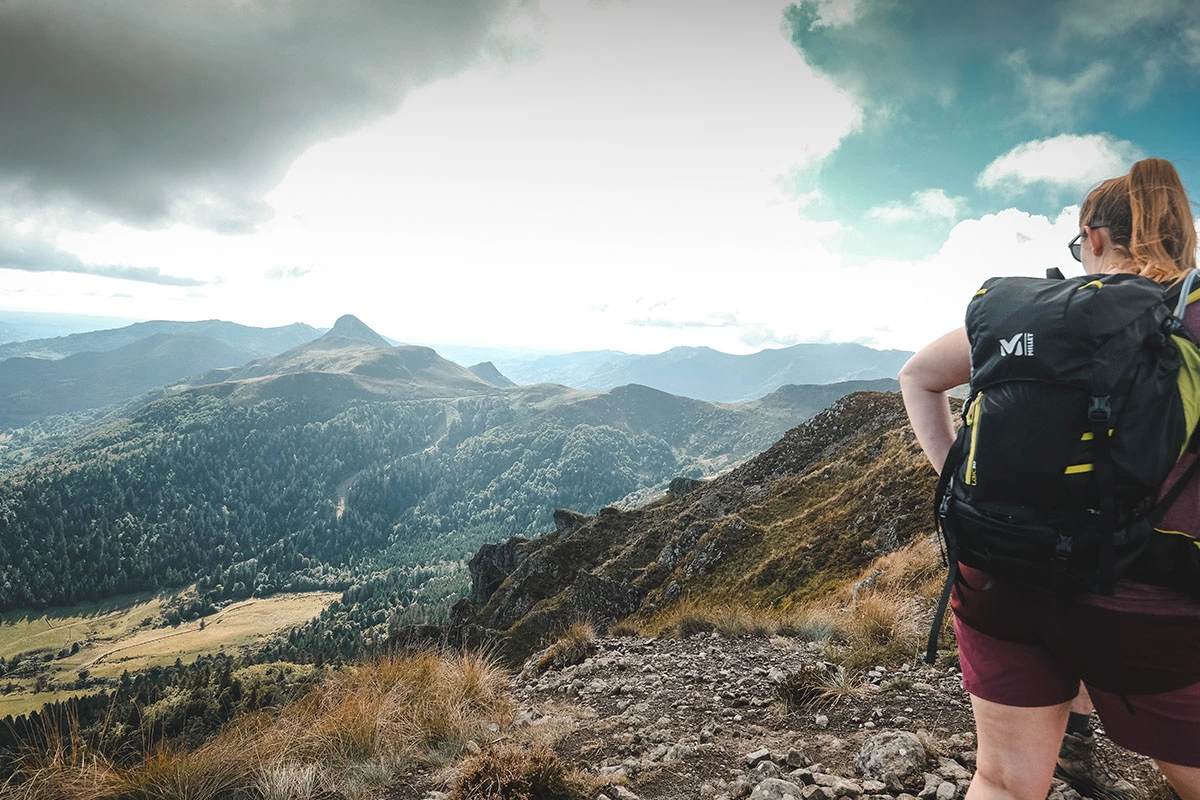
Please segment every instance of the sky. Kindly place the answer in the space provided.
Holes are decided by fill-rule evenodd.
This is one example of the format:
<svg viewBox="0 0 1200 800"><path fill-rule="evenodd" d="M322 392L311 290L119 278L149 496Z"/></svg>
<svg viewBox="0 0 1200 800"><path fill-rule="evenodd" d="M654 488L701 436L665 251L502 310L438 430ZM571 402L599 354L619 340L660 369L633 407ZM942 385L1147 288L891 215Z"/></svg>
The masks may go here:
<svg viewBox="0 0 1200 800"><path fill-rule="evenodd" d="M652 354L677 346L707 346L736 354L806 342L853 341L874 347L912 349L961 324L966 302L984 279L997 274L1041 275L1049 265L1079 273L1065 246L1077 231L1078 205L1090 187L1148 155L1171 159L1194 197L1200 197L1200 5L1189 0L1088 0L980 2L973 0L691 0L158 0L0 0L0 311L40 311L133 319L223 319L261 327L303 322L325 328L347 312L400 342L556 351L610 349Z"/></svg>

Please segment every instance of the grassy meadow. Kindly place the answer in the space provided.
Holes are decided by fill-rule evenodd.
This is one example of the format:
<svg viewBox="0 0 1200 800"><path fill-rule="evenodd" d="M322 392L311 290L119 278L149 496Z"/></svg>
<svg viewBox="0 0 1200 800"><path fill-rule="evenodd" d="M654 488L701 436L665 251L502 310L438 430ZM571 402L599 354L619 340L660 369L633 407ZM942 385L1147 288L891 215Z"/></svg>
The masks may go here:
<svg viewBox="0 0 1200 800"><path fill-rule="evenodd" d="M0 678L0 716L24 714L49 702L100 690L104 682L118 678L125 670L133 673L157 666L173 664L177 658L187 664L202 655L253 646L280 631L303 623L317 615L340 594L316 592L250 599L229 605L210 617L157 628L165 607L176 595L145 593L35 612L13 611L0 615L0 656L10 662L19 655L24 666ZM72 689L83 674L94 684Z"/></svg>

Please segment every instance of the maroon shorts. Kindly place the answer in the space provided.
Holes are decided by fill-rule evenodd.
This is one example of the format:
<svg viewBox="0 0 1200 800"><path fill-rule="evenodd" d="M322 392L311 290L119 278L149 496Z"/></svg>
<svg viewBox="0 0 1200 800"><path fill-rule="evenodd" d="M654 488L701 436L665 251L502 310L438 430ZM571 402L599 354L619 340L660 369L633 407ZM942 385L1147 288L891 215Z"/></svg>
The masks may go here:
<svg viewBox="0 0 1200 800"><path fill-rule="evenodd" d="M1110 739L1126 748L1169 763L1200 768L1200 605L1188 597L1155 587L1121 584L1115 597L1068 603L1000 581L963 566L964 586L956 587L952 599L965 690L978 697L1004 705L1024 707L1055 705L1075 698L1081 681L1086 685Z"/></svg>

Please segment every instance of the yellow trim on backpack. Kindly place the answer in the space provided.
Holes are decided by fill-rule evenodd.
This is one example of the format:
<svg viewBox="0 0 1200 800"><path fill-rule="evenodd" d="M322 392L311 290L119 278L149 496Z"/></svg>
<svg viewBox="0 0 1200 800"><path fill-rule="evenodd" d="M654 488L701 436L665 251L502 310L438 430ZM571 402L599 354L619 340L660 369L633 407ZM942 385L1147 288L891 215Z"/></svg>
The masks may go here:
<svg viewBox="0 0 1200 800"><path fill-rule="evenodd" d="M1094 440L1094 436L1093 432L1088 431L1081 435L1080 441L1090 441ZM1113 437L1114 429L1109 428L1108 433L1109 437Z"/></svg>
<svg viewBox="0 0 1200 800"><path fill-rule="evenodd" d="M1095 286L1100 289L1104 288L1104 284L1099 280L1095 280L1084 284L1077 290L1081 290L1090 286Z"/></svg>
<svg viewBox="0 0 1200 800"><path fill-rule="evenodd" d="M1179 454L1181 458L1186 451L1191 434L1200 422L1200 351L1190 342L1178 336L1172 336L1181 357L1181 362L1177 382L1179 392L1185 416L1185 430L1188 434L1185 438Z"/></svg>
<svg viewBox="0 0 1200 800"><path fill-rule="evenodd" d="M1175 535L1182 536L1189 539L1195 540L1197 538L1181 531L1169 530L1154 528L1155 531L1162 534L1171 535Z"/></svg>
<svg viewBox="0 0 1200 800"><path fill-rule="evenodd" d="M975 463L981 408L983 401L983 395L981 391L975 398L967 412L966 421L967 425L971 427L970 445L964 475L964 482L969 485L975 485L977 481Z"/></svg>
<svg viewBox="0 0 1200 800"><path fill-rule="evenodd" d="M1094 465L1090 463L1086 464L1071 465L1066 467L1063 473L1068 475L1085 473L1093 471Z"/></svg>
<svg viewBox="0 0 1200 800"><path fill-rule="evenodd" d="M974 295L976 297L984 294L989 290L986 288L981 288L981 289L977 291ZM1197 290L1197 293L1200 293L1200 290Z"/></svg>

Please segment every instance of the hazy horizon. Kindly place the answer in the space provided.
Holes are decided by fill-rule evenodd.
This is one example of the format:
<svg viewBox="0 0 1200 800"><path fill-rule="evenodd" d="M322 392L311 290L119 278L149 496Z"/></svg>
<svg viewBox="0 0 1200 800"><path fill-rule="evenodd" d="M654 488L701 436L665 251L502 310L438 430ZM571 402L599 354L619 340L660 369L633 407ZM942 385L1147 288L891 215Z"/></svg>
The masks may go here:
<svg viewBox="0 0 1200 800"><path fill-rule="evenodd" d="M806 344L860 344L855 342L800 342L789 345L766 346L739 352L733 352L703 345L676 344L662 350L641 352L603 348L584 350L572 350L525 347L490 346L485 343L469 342L464 343L411 340L405 341L377 329L368 322L359 318L362 322L388 340L401 345L413 345L429 347L439 352L443 349L459 352L502 353L512 357L536 357L598 352L613 352L631 356L656 355L675 349L711 349L729 355L748 355ZM214 318L187 320L167 320L156 318L134 319L111 318L51 312L16 311L0 308L0 325L12 318L30 318L30 326L56 329L64 332L41 334L8 340L0 332L0 344L55 338L81 333L118 329L141 323L165 321L172 322L202 322L215 321L246 325L236 320L225 320ZM332 322L327 325L309 325L316 330L326 332L334 327ZM298 321L280 326L246 326L251 327L285 327L292 324L310 324ZM903 349L860 345L875 350ZM56 321L48 323L47 318Z"/></svg>

